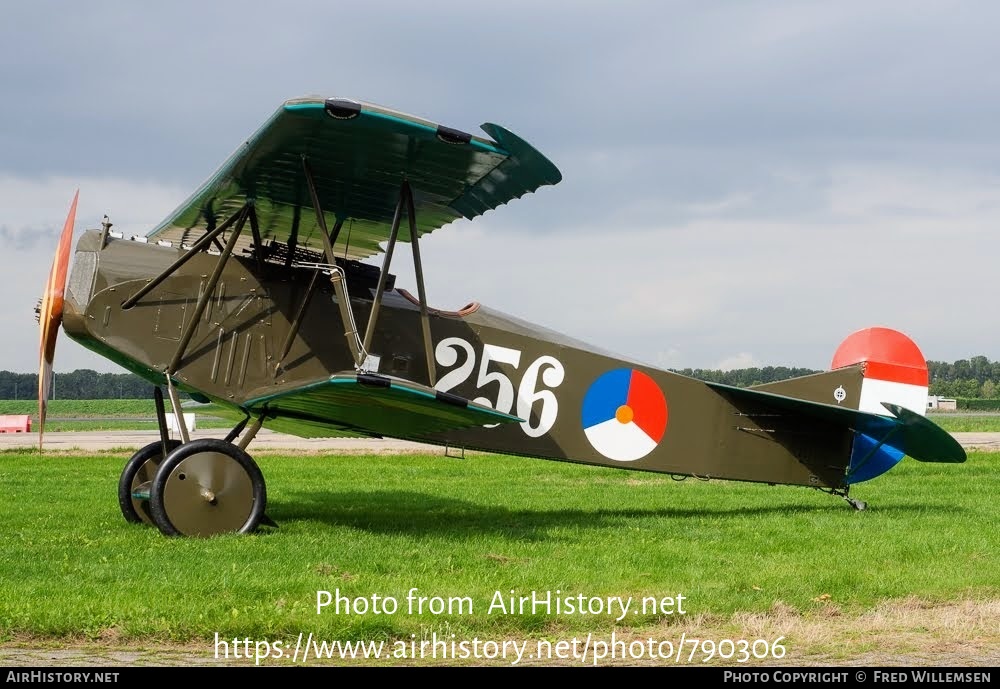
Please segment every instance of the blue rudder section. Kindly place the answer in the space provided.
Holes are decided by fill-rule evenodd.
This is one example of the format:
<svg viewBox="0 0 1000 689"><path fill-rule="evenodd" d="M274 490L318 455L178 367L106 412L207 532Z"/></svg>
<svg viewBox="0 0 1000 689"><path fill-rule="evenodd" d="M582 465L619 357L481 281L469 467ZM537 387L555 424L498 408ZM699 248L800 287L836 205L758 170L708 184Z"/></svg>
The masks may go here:
<svg viewBox="0 0 1000 689"><path fill-rule="evenodd" d="M902 460L904 454L902 450L884 444L880 446L878 440L862 433L856 433L853 444L852 453L845 481L850 484L866 481L886 473Z"/></svg>

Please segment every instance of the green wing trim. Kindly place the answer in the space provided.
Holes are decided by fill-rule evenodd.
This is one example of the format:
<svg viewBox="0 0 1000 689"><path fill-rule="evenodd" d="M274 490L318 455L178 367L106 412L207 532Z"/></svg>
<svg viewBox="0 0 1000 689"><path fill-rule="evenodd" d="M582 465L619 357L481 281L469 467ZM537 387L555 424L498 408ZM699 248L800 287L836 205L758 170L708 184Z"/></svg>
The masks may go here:
<svg viewBox="0 0 1000 689"><path fill-rule="evenodd" d="M734 387L710 382L707 386L727 395L757 402L764 405L841 425L879 440L916 460L927 462L960 463L966 461L966 452L953 436L923 416L896 404L882 403L893 416L885 416L863 411L751 389Z"/></svg>
<svg viewBox="0 0 1000 689"><path fill-rule="evenodd" d="M254 203L263 244L273 241L318 251L323 247L301 159L308 158L329 229L338 218L346 221L335 248L339 257L360 260L381 252L380 243L388 239L402 182L408 181L413 193L418 235L422 235L462 217L470 219L544 186L558 183L562 176L557 167L527 142L502 127L487 122L482 128L490 137L475 136L369 103L311 97L287 101L188 199L147 235L149 239L188 245L230 217L249 200ZM249 249L253 238L245 231L238 241L237 249ZM408 224L404 219L398 238L410 241Z"/></svg>
<svg viewBox="0 0 1000 689"><path fill-rule="evenodd" d="M266 426L305 437L317 437L330 434L343 435L347 430L362 435L420 440L445 431L492 424L522 422L519 418L410 381L376 374L345 372L303 387L251 400L245 405L253 417L264 412Z"/></svg>

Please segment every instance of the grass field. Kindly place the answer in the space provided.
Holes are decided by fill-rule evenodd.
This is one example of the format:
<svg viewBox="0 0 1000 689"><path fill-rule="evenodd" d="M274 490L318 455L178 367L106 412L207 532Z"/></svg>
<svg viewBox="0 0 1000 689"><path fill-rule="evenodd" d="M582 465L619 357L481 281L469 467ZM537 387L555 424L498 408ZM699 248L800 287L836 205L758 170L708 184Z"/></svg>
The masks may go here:
<svg viewBox="0 0 1000 689"><path fill-rule="evenodd" d="M927 417L948 432L1000 432L1000 414L967 414L942 413L929 415Z"/></svg>
<svg viewBox="0 0 1000 689"><path fill-rule="evenodd" d="M213 637L293 640L301 631L323 639L400 641L428 637L562 639L590 634L665 634L691 623L729 625L776 614L800 620L855 618L901 602L917 611L905 628L924 625L920 609L963 604L995 615L1000 594L1000 535L996 498L1000 493L1000 454L972 452L964 465L921 464L908 459L889 474L854 488L851 495L869 502L870 509L858 513L838 498L811 489L693 480L678 482L665 476L489 455L472 455L463 460L430 455L258 457L268 482L269 514L280 526L251 535L199 539L167 538L151 527L124 523L117 506L116 485L125 454L35 456L13 452L0 455L0 514L4 514L4 557L0 559L0 640L108 638L133 642L189 642L207 645ZM593 614L557 614L554 609L510 610L509 597L530 596L532 591L605 608ZM799 627L779 627L789 656L818 642ZM319 590L351 600L351 607L316 609ZM1000 644L996 617L974 633ZM632 598L632 607L624 616L607 604L608 597ZM659 611L641 610L642 600L663 602ZM874 640L857 638L854 649L870 648ZM763 622L740 632L770 629Z"/></svg>
<svg viewBox="0 0 1000 689"><path fill-rule="evenodd" d="M46 430L54 432L65 431L120 430L155 430L155 404L153 400L57 400L48 402ZM930 419L949 432L1000 432L1000 413L953 413L945 412L928 415ZM31 415L33 426L37 424L38 404L33 400L0 400L0 414ZM189 409L198 413L198 425L205 428L226 428L232 425L230 421L212 416L210 412L215 405L196 405L190 403Z"/></svg>
<svg viewBox="0 0 1000 689"><path fill-rule="evenodd" d="M142 399L110 399L106 400L50 400L47 407L46 432L114 431L127 430L155 430L157 426L155 419L155 401ZM37 429L38 417L38 402L33 400L0 400L0 415L31 415L33 429ZM192 406L197 415L196 425L200 428L230 428L234 423L205 413L215 406L208 404ZM171 410L168 402L166 409Z"/></svg>
<svg viewBox="0 0 1000 689"><path fill-rule="evenodd" d="M154 418L155 414L155 402L151 399L66 400L57 399L48 401L47 406L47 413L49 417L99 418L104 417L123 417L128 416ZM38 402L33 400L0 400L0 414L31 415L33 420L37 422Z"/></svg>

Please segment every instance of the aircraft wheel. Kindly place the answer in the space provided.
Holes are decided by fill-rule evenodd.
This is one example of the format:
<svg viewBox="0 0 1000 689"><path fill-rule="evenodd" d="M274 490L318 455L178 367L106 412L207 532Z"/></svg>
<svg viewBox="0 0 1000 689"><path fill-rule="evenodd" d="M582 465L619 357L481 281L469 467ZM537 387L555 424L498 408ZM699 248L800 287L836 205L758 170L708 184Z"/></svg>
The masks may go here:
<svg viewBox="0 0 1000 689"><path fill-rule="evenodd" d="M149 505L153 521L163 534L206 537L229 533L249 533L255 530L263 518L266 505L265 483L260 469L248 454L237 446L220 439L196 439L171 452L158 468L151 487Z"/></svg>
<svg viewBox="0 0 1000 689"><path fill-rule="evenodd" d="M135 498L134 493L144 484L151 484L159 464L163 460L162 443L158 441L139 449L126 463L121 474L118 487L118 496L120 508L125 520L131 523L140 523L153 524L147 497ZM167 446L167 454L181 445L181 441L170 439ZM145 487L148 496L149 485Z"/></svg>

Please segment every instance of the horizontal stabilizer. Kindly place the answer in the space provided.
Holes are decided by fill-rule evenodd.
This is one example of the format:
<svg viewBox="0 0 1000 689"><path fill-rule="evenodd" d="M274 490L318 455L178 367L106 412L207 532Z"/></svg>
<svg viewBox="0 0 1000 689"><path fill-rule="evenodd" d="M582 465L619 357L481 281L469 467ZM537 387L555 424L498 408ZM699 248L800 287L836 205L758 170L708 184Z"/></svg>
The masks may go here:
<svg viewBox="0 0 1000 689"><path fill-rule="evenodd" d="M883 406L895 415L898 423L906 428L906 445L896 447L915 460L927 462L961 463L966 460L966 453L955 438L925 417L897 404L882 402ZM910 444L914 446L911 451Z"/></svg>
<svg viewBox="0 0 1000 689"><path fill-rule="evenodd" d="M779 409L842 425L876 440L880 444L896 449L918 461L929 462L962 463L967 459L965 451L954 437L928 419L902 406L887 402L882 405L895 416L884 415L752 389L731 386L709 382L708 386L724 394Z"/></svg>
<svg viewBox="0 0 1000 689"><path fill-rule="evenodd" d="M298 425L305 436L316 435L316 427L350 428L367 435L394 437L426 437L446 431L490 424L521 422L519 418L412 381L371 373L344 372L305 386L250 400L246 405L253 416L264 412L265 417L279 420L283 429L293 429Z"/></svg>

